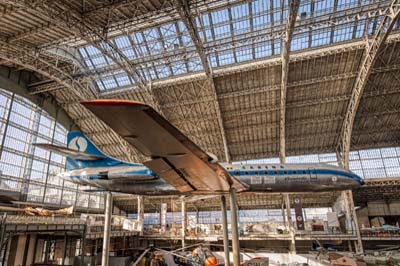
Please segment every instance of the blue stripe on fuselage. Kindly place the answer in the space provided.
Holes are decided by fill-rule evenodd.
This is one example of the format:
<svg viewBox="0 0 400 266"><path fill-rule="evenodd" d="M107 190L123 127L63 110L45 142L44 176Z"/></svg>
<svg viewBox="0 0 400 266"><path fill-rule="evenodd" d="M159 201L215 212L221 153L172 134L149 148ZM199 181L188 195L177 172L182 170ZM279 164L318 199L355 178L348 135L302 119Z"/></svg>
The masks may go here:
<svg viewBox="0 0 400 266"><path fill-rule="evenodd" d="M144 165L142 164L138 164L119 161L115 160L111 158L106 158L99 160L92 161L84 160L77 160L67 157L67 163L68 161L67 167L68 165L67 170L74 170L86 168L94 168L107 167L124 166L128 166L126 167L133 166L140 166L144 167Z"/></svg>
<svg viewBox="0 0 400 266"><path fill-rule="evenodd" d="M302 169L293 170L285 169L284 170L280 169L274 170L242 170L228 171L233 176L259 175L269 175L273 176L282 175L309 175L313 174L322 175L331 175L347 177L356 181L361 185L365 183L360 177L353 173L344 171L329 169L315 169L311 170L307 169L302 170Z"/></svg>

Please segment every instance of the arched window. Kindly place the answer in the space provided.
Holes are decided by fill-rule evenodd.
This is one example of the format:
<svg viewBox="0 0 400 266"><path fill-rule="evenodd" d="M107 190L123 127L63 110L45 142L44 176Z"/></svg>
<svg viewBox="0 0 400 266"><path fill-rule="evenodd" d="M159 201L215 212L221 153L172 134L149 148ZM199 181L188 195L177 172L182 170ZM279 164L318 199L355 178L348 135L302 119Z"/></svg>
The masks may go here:
<svg viewBox="0 0 400 266"><path fill-rule="evenodd" d="M63 180L56 175L65 170L65 157L50 152L34 146L33 143L51 143L62 146L66 145L66 138L68 131L43 109L25 98L2 89L0 89L0 169L1 173L0 180L0 189L9 190L22 193L27 201L56 204L67 206L75 205L79 207L103 208L103 200L101 196L97 195L91 195L78 190L77 185Z"/></svg>

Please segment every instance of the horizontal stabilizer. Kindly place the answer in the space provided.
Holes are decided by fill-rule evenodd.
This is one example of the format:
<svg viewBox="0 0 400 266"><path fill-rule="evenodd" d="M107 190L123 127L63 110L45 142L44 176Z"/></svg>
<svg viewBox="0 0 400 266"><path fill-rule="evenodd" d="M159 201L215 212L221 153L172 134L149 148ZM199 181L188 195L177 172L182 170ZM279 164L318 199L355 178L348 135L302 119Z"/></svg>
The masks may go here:
<svg viewBox="0 0 400 266"><path fill-rule="evenodd" d="M37 143L32 145L34 145L34 146L57 153L61 155L69 157L76 160L83 160L92 161L104 159L104 157L99 156L90 154L65 147L55 145L51 144Z"/></svg>
<svg viewBox="0 0 400 266"><path fill-rule="evenodd" d="M79 191L91 193L101 192L105 192L105 190L103 189L82 189Z"/></svg>

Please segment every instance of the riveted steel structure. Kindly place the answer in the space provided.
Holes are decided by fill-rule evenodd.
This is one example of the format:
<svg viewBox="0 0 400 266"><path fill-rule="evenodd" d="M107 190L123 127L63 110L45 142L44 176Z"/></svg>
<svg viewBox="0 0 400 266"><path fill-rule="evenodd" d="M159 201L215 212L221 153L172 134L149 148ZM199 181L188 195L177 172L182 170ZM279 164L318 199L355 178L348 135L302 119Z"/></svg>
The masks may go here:
<svg viewBox="0 0 400 266"><path fill-rule="evenodd" d="M337 1L277 1L273 0L241 1L237 0L173 1L155 0L137 1L121 0L109 2L93 1L25 1L1 0L0 5L0 63L8 67L32 71L39 78L28 86L31 94L54 97L82 131L88 134L101 149L112 156L129 161L144 161L144 157L78 103L83 99L112 98L143 101L151 105L202 148L217 155L221 161L230 161L339 151L345 166L350 149L397 146L399 141L399 129L398 125L400 92L398 76L400 70L399 7L398 1L352 1L344 3Z"/></svg>

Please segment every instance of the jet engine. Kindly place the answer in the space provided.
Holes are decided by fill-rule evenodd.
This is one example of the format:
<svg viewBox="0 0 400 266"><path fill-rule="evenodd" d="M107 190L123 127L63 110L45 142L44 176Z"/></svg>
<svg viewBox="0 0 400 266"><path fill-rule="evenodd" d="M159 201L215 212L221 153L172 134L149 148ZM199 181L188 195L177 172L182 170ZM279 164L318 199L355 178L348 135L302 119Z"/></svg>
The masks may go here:
<svg viewBox="0 0 400 266"><path fill-rule="evenodd" d="M209 152L206 152L209 157L209 159L208 159L210 163L217 163L219 161L217 156L216 155Z"/></svg>

